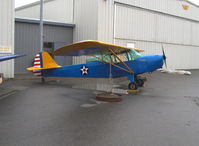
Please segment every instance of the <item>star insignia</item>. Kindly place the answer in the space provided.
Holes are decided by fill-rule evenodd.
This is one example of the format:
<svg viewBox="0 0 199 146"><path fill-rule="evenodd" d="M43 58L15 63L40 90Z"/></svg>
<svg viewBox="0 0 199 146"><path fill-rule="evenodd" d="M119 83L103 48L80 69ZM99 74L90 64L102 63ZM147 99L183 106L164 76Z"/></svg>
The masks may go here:
<svg viewBox="0 0 199 146"><path fill-rule="evenodd" d="M88 67L84 66L82 66L80 70L83 76L84 75L86 74L87 76L88 72L88 69L89 71Z"/></svg>

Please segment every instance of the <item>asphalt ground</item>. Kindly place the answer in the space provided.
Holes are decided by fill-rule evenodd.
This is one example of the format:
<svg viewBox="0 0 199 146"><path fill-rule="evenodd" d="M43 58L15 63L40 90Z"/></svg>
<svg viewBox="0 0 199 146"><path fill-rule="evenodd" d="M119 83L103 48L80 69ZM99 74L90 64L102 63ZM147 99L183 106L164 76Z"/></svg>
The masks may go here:
<svg viewBox="0 0 199 146"><path fill-rule="evenodd" d="M145 88L142 88L140 93L136 95L132 94L128 95L123 95L123 101L116 103L105 103L97 102L93 100L95 96L94 91L79 89L71 89L68 85L60 84L57 82L48 82L43 84L37 79L31 79L9 80L5 82L0 87L0 146L199 146L199 70L194 70L191 76L177 75L172 75L156 73L149 77Z"/></svg>

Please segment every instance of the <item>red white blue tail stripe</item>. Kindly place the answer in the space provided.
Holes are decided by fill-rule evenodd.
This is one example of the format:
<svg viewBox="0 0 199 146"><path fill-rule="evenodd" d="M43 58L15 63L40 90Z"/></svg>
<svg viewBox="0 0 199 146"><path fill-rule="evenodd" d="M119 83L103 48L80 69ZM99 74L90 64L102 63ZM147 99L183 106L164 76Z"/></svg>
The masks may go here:
<svg viewBox="0 0 199 146"><path fill-rule="evenodd" d="M41 53L40 53L36 54L36 55L34 59L34 67L42 67L41 58ZM33 70L33 74L36 76L41 76L42 75L41 70Z"/></svg>

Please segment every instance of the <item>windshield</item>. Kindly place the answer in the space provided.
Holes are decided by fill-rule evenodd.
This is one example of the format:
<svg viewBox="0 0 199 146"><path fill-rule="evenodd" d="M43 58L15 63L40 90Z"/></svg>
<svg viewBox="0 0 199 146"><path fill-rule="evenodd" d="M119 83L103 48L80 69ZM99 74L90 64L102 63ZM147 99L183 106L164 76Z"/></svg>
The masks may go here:
<svg viewBox="0 0 199 146"><path fill-rule="evenodd" d="M120 58L121 58L122 61L131 61L136 59L142 56L141 55L141 54L133 49L129 49L131 50L126 51L123 53L116 55ZM86 60L86 62L97 61L101 61L103 60L109 62L114 62L116 63L121 62L113 55L106 54L102 55L96 55L96 57L88 57Z"/></svg>
<svg viewBox="0 0 199 146"><path fill-rule="evenodd" d="M127 52L127 53L129 61L134 60L142 56L141 55L141 54L133 49L132 49Z"/></svg>

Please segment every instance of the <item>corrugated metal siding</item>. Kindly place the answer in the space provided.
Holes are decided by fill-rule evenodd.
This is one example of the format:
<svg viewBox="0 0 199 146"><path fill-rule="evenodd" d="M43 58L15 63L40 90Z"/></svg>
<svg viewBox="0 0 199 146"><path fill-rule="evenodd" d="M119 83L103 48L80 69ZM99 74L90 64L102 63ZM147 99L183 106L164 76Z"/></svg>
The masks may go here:
<svg viewBox="0 0 199 146"><path fill-rule="evenodd" d="M13 0L1 0L0 3L0 39L0 47L2 46L9 47L10 49L6 55L5 52L1 51L0 52L0 56L9 55L14 53L14 18L14 4ZM4 74L4 77L9 78L13 78L14 76L14 69L13 60L9 61L5 61L0 63L0 72Z"/></svg>
<svg viewBox="0 0 199 146"><path fill-rule="evenodd" d="M73 23L73 1L75 0L53 0L55 1L51 1L44 3L44 19L47 20L60 22L67 23ZM22 9L16 10L16 17L25 18L32 18L39 19L40 13L40 6L38 5L36 5L34 6Z"/></svg>
<svg viewBox="0 0 199 146"><path fill-rule="evenodd" d="M166 13L173 15L182 17L190 19L199 20L199 12L198 7L194 6L190 4L185 1L177 0L115 0L113 1L117 2L134 6L141 7L147 9L161 12ZM186 4L190 6L189 10L187 11L182 8L182 4Z"/></svg>
<svg viewBox="0 0 199 146"><path fill-rule="evenodd" d="M98 16L97 18L98 12L98 6L97 1L99 0L88 0L84 1L80 0L75 0L74 7L75 12L74 13L74 22L76 25L76 26L74 30L74 42L84 40L97 40L97 36L98 28L97 29L98 21ZM85 62L86 57L73 57L73 63L76 64Z"/></svg>
<svg viewBox="0 0 199 146"><path fill-rule="evenodd" d="M16 59L15 64L15 73L22 73L27 72L26 69L26 67L32 66L33 59L35 55L35 54L39 52L39 24L24 23L20 22L16 22L15 27L15 52L18 53L25 53L28 55L27 56L20 58ZM44 42L63 42L66 44L72 43L73 39L73 29L69 27L65 27L48 25L44 25ZM63 64L69 64L73 63L70 61L72 61L71 57L67 57L64 61L67 61Z"/></svg>
<svg viewBox="0 0 199 146"><path fill-rule="evenodd" d="M114 30L116 30L116 28L114 28L114 22L115 20L114 15L115 17L114 11L115 13L114 7L114 3L122 3L122 4L140 8L158 12L164 14L173 15L177 17L182 17L185 19L192 19L198 21L199 21L199 8L189 4L190 8L189 10L185 11L182 7L182 3L187 3L185 2L173 0L149 0L151 1L145 0L110 0L108 1L99 1L98 4L99 5L98 14L98 40L103 40L114 43ZM187 24L183 24L184 29L189 29L189 24L185 23ZM196 31L195 29L199 28L194 26L197 24L192 23L193 29L192 27L192 31ZM140 17L140 21L145 21L142 19L146 16L141 15L144 17ZM184 37L188 38L188 36L184 35ZM152 25L152 22L146 22L149 23ZM124 18L126 18L126 15L124 15ZM197 35L195 32L195 37ZM178 22L175 23L177 23L180 21L178 20L177 19ZM142 33L140 32L141 33L137 35L139 35ZM185 40L188 41L189 39ZM125 28L124 25L123 28Z"/></svg>
<svg viewBox="0 0 199 146"><path fill-rule="evenodd" d="M123 5L116 5L116 10L115 31L115 38L131 39L138 40L143 40L159 42L164 42L177 44L190 45L199 45L199 21L197 22L180 18L174 16L170 16L166 15L139 9L134 7L131 7ZM125 17L122 16L127 16Z"/></svg>
<svg viewBox="0 0 199 146"><path fill-rule="evenodd" d="M113 8L114 4L114 1L112 0L107 0L105 1L101 0L101 1L99 0L98 3L98 40L104 41L107 42L113 43L114 39L113 37L114 33L114 6Z"/></svg>
<svg viewBox="0 0 199 146"><path fill-rule="evenodd" d="M115 15L115 43L126 45L127 42L135 42L137 47L142 48L146 50L146 54L152 54L161 53L161 43L166 44L165 47L167 54L169 67L177 69L192 69L199 68L199 61L197 53L199 52L199 22L189 20L177 17L153 12L141 9L131 6L131 7L126 5L116 4Z"/></svg>
<svg viewBox="0 0 199 146"><path fill-rule="evenodd" d="M168 68L177 69L198 69L199 67L199 60L198 55L199 51L199 47L182 45L169 44L165 43L149 42L144 41L128 40L122 40L116 39L115 42L116 44L120 44L126 46L127 43L134 43L136 48L141 48L145 49L145 52L141 53L145 55L150 54L162 54L162 50L161 49L163 44L167 58L167 60Z"/></svg>

